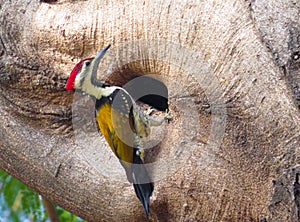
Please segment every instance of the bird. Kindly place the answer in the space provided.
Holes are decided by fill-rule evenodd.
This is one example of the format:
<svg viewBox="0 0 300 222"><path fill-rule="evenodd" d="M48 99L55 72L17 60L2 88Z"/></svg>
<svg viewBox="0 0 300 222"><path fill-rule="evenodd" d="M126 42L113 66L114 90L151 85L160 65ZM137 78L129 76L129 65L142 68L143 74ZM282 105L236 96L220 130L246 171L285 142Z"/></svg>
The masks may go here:
<svg viewBox="0 0 300 222"><path fill-rule="evenodd" d="M119 86L113 86L99 82L95 82L95 77L101 60L111 45L108 45L102 49L93 57L82 59L72 70L65 86L66 90L78 91L95 98L95 117L98 128L105 138L112 151L119 160L126 173L127 179L133 185L135 193L142 205L147 217L149 216L149 204L154 188L154 184L144 164L144 151L142 148L142 142L150 133L150 126L159 126L170 119L170 115L168 111L164 118L155 118L142 111L137 104L126 90Z"/></svg>

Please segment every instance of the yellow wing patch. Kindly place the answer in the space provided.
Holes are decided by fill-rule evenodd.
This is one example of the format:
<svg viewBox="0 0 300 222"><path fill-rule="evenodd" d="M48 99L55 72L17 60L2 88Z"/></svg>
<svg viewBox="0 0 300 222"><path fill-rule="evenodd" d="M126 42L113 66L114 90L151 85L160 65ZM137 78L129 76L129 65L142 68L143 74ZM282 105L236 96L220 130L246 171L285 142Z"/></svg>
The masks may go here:
<svg viewBox="0 0 300 222"><path fill-rule="evenodd" d="M97 121L99 128L112 150L118 158L126 162L132 163L134 153L133 149L134 135L131 129L128 129L128 127L124 127L128 122L129 124L128 115L120 113L112 108L112 106L108 103L104 103L98 108L96 116ZM119 138L124 138L122 139ZM127 141L125 142L122 141Z"/></svg>

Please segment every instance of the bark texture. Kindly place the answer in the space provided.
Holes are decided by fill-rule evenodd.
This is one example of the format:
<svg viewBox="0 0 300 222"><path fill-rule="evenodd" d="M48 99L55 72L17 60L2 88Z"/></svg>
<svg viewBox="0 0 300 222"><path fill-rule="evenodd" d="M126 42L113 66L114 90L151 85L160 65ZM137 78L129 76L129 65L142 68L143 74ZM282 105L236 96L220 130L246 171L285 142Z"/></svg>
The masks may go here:
<svg viewBox="0 0 300 222"><path fill-rule="evenodd" d="M64 85L72 68L80 59L92 56L105 45L112 44L112 48L98 71L99 79L112 84L122 85L137 76L156 73L169 88L171 112L174 118L168 126L162 140L153 152L149 152L149 161L157 160L159 167L150 168L155 179L155 191L150 206L150 221L300 221L299 161L300 123L299 114L299 19L299 3L291 1L284 5L282 0L275 3L236 0L188 2L150 1L71 1L64 0L42 1L32 0L8 1L0 0L0 167L55 203L89 221L145 221L145 216L130 184L126 183L124 173L108 147L103 147L93 120L93 99L64 91ZM154 131L154 139L159 137L160 131Z"/></svg>

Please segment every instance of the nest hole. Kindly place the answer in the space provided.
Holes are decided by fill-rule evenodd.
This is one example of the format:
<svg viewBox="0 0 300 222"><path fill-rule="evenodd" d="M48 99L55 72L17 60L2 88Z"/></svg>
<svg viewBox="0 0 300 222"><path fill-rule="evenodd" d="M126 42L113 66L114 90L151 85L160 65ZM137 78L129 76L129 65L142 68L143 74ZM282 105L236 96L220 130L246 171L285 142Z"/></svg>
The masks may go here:
<svg viewBox="0 0 300 222"><path fill-rule="evenodd" d="M110 74L105 80L106 83L110 85L115 85L123 87L133 98L136 101L138 101L148 105L160 111L164 111L168 110L168 89L166 85L158 78L162 75L153 70L150 70L148 64L144 67L140 64L145 64L145 62L141 62L139 63L135 62L127 64Z"/></svg>

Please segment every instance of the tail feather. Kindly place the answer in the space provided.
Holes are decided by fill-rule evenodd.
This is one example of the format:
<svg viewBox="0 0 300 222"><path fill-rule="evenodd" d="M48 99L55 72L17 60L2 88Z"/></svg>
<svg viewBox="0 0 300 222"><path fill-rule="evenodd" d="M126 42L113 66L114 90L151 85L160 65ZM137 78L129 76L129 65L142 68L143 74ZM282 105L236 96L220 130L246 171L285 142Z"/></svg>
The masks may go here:
<svg viewBox="0 0 300 222"><path fill-rule="evenodd" d="M152 195L154 188L154 186L148 173L139 155L135 155L134 160L133 162L136 163L131 165L132 176L133 180L133 184L136 195L139 199L143 206L144 210L148 217L149 213L149 206L150 198Z"/></svg>
<svg viewBox="0 0 300 222"><path fill-rule="evenodd" d="M149 206L150 198L152 195L154 189L154 185L151 181L151 179L146 169L142 160L139 155L134 155L133 164L128 165L128 162L125 166L125 164L121 162L124 167L125 168L128 180L131 184L132 182L136 195L142 204L145 212L148 217L149 213Z"/></svg>
<svg viewBox="0 0 300 222"><path fill-rule="evenodd" d="M153 183L148 183L144 184L133 184L136 195L139 199L143 206L145 212L148 217L149 214L149 206L150 198L152 195L153 190L154 188Z"/></svg>

